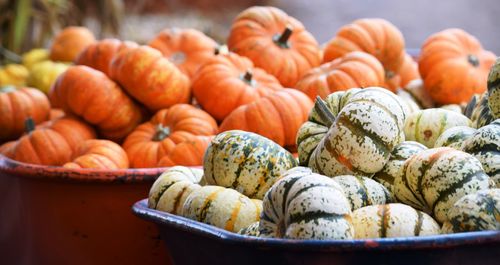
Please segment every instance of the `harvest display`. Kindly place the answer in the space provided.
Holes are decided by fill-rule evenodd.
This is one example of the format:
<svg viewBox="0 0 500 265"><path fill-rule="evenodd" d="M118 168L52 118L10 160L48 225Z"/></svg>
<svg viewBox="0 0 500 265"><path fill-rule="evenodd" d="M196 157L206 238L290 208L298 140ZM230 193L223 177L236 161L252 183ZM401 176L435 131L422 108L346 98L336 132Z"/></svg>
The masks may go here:
<svg viewBox="0 0 500 265"><path fill-rule="evenodd" d="M35 49L22 55L22 62L0 67L0 154L23 163L63 167L69 170L111 170L133 168L166 167L150 189L148 204L150 208L188 218L247 236L299 239L356 239L419 236L482 230L500 230L500 58L485 50L476 38L461 29L447 29L429 36L423 43L419 55L408 55L403 34L395 25L383 19L360 19L341 27L327 43L320 45L302 23L278 8L260 6L246 9L235 18L225 45L194 29L169 28L160 32L145 44L111 38L99 40L85 27L67 27L54 38L50 49Z"/></svg>

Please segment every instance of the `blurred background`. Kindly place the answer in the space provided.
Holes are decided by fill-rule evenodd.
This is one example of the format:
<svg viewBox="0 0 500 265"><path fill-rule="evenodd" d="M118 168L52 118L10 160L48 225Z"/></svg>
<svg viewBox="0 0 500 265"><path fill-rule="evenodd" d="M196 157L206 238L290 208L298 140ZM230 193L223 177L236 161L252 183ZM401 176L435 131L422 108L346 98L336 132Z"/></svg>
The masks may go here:
<svg viewBox="0 0 500 265"><path fill-rule="evenodd" d="M497 0L476 1L472 0L429 0L411 1L387 0L207 0L72 0L0 0L1 45L18 54L35 47L48 47L52 36L63 27L69 25L83 25L88 27L100 38L113 37L145 43L163 28L175 26L180 27L191 27L199 29L220 42L224 42L234 17L246 7L254 5L272 5L278 7L303 22L308 30L316 37L320 44L329 40L341 26L359 18L370 17L379 17L387 19L397 26L404 34L407 48L418 48L429 35L446 28L455 27L462 28L478 38L485 48L500 55L500 33L497 16L500 12L500 5Z"/></svg>

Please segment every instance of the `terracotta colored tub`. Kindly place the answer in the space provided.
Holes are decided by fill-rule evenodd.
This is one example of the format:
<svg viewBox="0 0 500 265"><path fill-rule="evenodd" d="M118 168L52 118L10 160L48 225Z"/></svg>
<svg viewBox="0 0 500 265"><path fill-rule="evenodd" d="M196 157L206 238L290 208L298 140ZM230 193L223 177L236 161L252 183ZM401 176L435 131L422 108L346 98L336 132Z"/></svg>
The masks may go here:
<svg viewBox="0 0 500 265"><path fill-rule="evenodd" d="M158 231L155 225L135 217L130 210L134 202L147 196L150 187L159 174L165 170L160 168L150 169L135 169L110 171L96 170L70 170L58 167L35 166L14 161L0 155L0 264L160 264L171 263L166 249L160 240Z"/></svg>

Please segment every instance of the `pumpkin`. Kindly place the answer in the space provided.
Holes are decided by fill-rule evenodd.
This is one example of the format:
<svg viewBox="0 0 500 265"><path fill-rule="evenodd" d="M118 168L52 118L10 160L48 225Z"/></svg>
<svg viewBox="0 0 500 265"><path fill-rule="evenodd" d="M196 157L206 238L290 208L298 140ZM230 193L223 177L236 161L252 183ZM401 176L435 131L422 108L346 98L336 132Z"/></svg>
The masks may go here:
<svg viewBox="0 0 500 265"><path fill-rule="evenodd" d="M128 168L129 164L127 155L120 145L108 140L94 139L90 139L81 143L72 155L71 161L63 165L66 168L70 168L77 169L82 168L105 169L124 169Z"/></svg>
<svg viewBox="0 0 500 265"><path fill-rule="evenodd" d="M49 114L49 120L55 120L64 117L66 115L64 111L61 109L55 108L51 108Z"/></svg>
<svg viewBox="0 0 500 265"><path fill-rule="evenodd" d="M462 151L469 153L478 159L481 163L485 172L495 181L497 187L500 187L500 119L496 119L495 121L487 125L476 130L472 134L472 135L465 140L462 146Z"/></svg>
<svg viewBox="0 0 500 265"><path fill-rule="evenodd" d="M500 56L494 64L491 69L488 76L487 84L489 97L488 98L488 105L495 119L500 119Z"/></svg>
<svg viewBox="0 0 500 265"><path fill-rule="evenodd" d="M187 104L178 104L166 109L160 110L152 117L150 121L139 125L133 132L128 135L123 144L123 147L127 153L130 161L130 166L135 168L150 167L156 167L159 161L165 156L169 155L176 147L180 143L188 140L194 142L193 137L197 135L214 135L217 131L217 126L216 122L209 114L204 111ZM196 146L186 146L178 150L172 157L175 161L179 161L180 150L188 150ZM185 161L195 158L193 157L186 157ZM196 145L203 144L198 142ZM196 152L200 152L199 148Z"/></svg>
<svg viewBox="0 0 500 265"><path fill-rule="evenodd" d="M406 115L405 111L396 95L382 88L374 87L363 89L351 96L338 115L328 132L315 149L309 161L309 166L316 172L329 176L346 175L371 176L382 169L387 162L394 147L404 140L403 129Z"/></svg>
<svg viewBox="0 0 500 265"><path fill-rule="evenodd" d="M476 128L480 128L489 124L495 120L488 104L489 95L487 91L480 95L473 96L467 105L465 113L468 114L472 122L471 127Z"/></svg>
<svg viewBox="0 0 500 265"><path fill-rule="evenodd" d="M210 57L214 56L214 50L217 46L216 42L202 32L195 29L190 29L168 28L157 34L148 44L150 46L158 50L181 70L185 74L189 77L192 78L201 65Z"/></svg>
<svg viewBox="0 0 500 265"><path fill-rule="evenodd" d="M277 79L260 68L256 68L250 60L246 58L233 53L220 54L209 59L200 69L192 81L192 87L194 96L203 109L212 115L216 120L221 121L235 109L240 106L250 103L265 95L282 88ZM220 100L223 96L224 100Z"/></svg>
<svg viewBox="0 0 500 265"><path fill-rule="evenodd" d="M13 147L16 145L16 141L9 141L0 145L0 154L1 154L9 158L12 158Z"/></svg>
<svg viewBox="0 0 500 265"><path fill-rule="evenodd" d="M389 77L398 73L405 60L405 43L402 33L391 23L383 19L377 18L370 19L366 18L357 20L340 28L334 37L325 45L323 58L323 62L329 62L346 54L353 51L363 51L371 54L377 58L382 64L385 70L385 75Z"/></svg>
<svg viewBox="0 0 500 265"><path fill-rule="evenodd" d="M9 64L3 67L0 67L0 86L5 86L9 85L16 86L24 86L26 85L26 81L29 75L29 71L28 70L25 66L18 64Z"/></svg>
<svg viewBox="0 0 500 265"><path fill-rule="evenodd" d="M435 103L427 91L424 87L424 82L420 79L416 79L411 81L407 84L407 85L403 87L404 91L408 92L417 104L423 109L432 108L436 107Z"/></svg>
<svg viewBox="0 0 500 265"><path fill-rule="evenodd" d="M500 208L500 189L488 189L464 196L453 205L448 212L448 219L443 225L442 229L443 233L453 233L474 231L495 230L500 230L500 222L499 218Z"/></svg>
<svg viewBox="0 0 500 265"><path fill-rule="evenodd" d="M190 168L182 166L174 166L165 171L156 179L149 192L148 203L149 208L178 215L182 215L182 209L183 205L190 193L197 189L202 188L199 184L203 174L203 170L196 168Z"/></svg>
<svg viewBox="0 0 500 265"><path fill-rule="evenodd" d="M350 204L352 211L369 205L373 205L384 204L389 203L393 201L392 195L387 188L375 181L369 178L365 177L357 177L350 175L343 175L331 178L335 181L342 187L344 193Z"/></svg>
<svg viewBox="0 0 500 265"><path fill-rule="evenodd" d="M249 236L252 236L259 237L260 233L259 230L259 226L260 222L254 222L248 226L238 231L238 234Z"/></svg>
<svg viewBox="0 0 500 265"><path fill-rule="evenodd" d="M59 118L52 119L41 124L36 127L41 129L48 128L57 132L62 135L72 151L70 155L77 151L79 145L86 140L91 139L96 139L96 133L94 128L89 125L76 117L66 115Z"/></svg>
<svg viewBox="0 0 500 265"><path fill-rule="evenodd" d="M185 141L181 142L174 147L169 153L161 158L158 162L157 167L171 167L176 165L189 166L201 166L203 162L203 157L207 148L210 143L212 136L196 136Z"/></svg>
<svg viewBox="0 0 500 265"><path fill-rule="evenodd" d="M85 65L100 71L110 77L110 64L112 60L118 53L123 52L129 49L137 48L138 44L133 42L127 41L121 41L117 39L109 38L111 39L106 39L95 42L87 46L78 56L74 61L75 64L80 65Z"/></svg>
<svg viewBox="0 0 500 265"><path fill-rule="evenodd" d="M441 134L447 129L457 126L471 126L471 121L466 117L459 113L439 108L428 109L420 110L411 114L406 121L404 128L404 132L407 140L419 142L430 148L434 147L436 141Z"/></svg>
<svg viewBox="0 0 500 265"><path fill-rule="evenodd" d="M355 232L355 238L358 239L385 238L421 236L436 235L440 234L440 226L432 217L425 213L414 209L411 207L398 203L391 204L366 206L352 212L352 220Z"/></svg>
<svg viewBox="0 0 500 265"><path fill-rule="evenodd" d="M49 118L50 104L47 96L38 90L31 88L21 88L17 89L11 86L2 86L0 90L0 142L7 140L17 139L24 131L24 122L29 116L37 124L41 123Z"/></svg>
<svg viewBox="0 0 500 265"><path fill-rule="evenodd" d="M449 208L458 200L465 195L474 193L480 190L488 189L494 185L493 182L483 170L480 161L471 155L461 151L446 147L442 147L425 150L409 158L404 165L403 174L395 179L394 188L394 193L399 201L430 214L440 223L446 221L446 214Z"/></svg>
<svg viewBox="0 0 500 265"><path fill-rule="evenodd" d="M458 150L462 150L462 146L465 140L471 137L476 131L476 129L466 126L455 126L457 127L452 127L446 130L439 136L435 142L434 147L450 147Z"/></svg>
<svg viewBox="0 0 500 265"><path fill-rule="evenodd" d="M376 173L373 177L374 180L380 183L386 187L392 195L394 193L394 180L404 174L403 170L405 161L412 156L419 153L424 150L428 149L427 147L417 142L411 141L404 141L394 148L394 149L391 153L389 160L385 165L382 170Z"/></svg>
<svg viewBox="0 0 500 265"><path fill-rule="evenodd" d="M65 63L55 62L48 60L33 64L31 67L30 73L27 80L27 84L32 87L36 88L47 94L49 93L50 89L55 82L59 75L60 75L68 69L69 65Z"/></svg>
<svg viewBox="0 0 500 265"><path fill-rule="evenodd" d="M119 141L131 132L143 119L143 113L137 104L129 98L127 94L122 91L118 85L101 72L86 66L70 66L67 71L60 75L50 92L50 98L53 106L62 108L65 112L74 114L83 118L86 122L97 126L99 132L102 137L115 141Z"/></svg>
<svg viewBox="0 0 500 265"><path fill-rule="evenodd" d="M419 71L424 81L425 88L434 101L439 104L458 104L466 101L475 93L481 93L485 92L488 73L495 60L495 55L488 51L484 50L478 40L474 37L461 29L455 28L444 30L434 34L425 41L421 49L418 63L419 67Z"/></svg>
<svg viewBox="0 0 500 265"><path fill-rule="evenodd" d="M257 200L252 200L238 192L232 189L218 186L204 186L191 192L183 204L182 215L188 218L215 226L233 232L237 232L243 228L259 220L262 209L262 202Z"/></svg>
<svg viewBox="0 0 500 265"><path fill-rule="evenodd" d="M397 73L388 72L385 77L385 86L389 88L390 90L394 92L401 88L405 87L412 81L420 78L418 70L418 66L412 56L405 52L403 63Z"/></svg>
<svg viewBox="0 0 500 265"><path fill-rule="evenodd" d="M84 27L79 27L71 26L65 28L56 35L53 40L50 49L50 60L57 61L72 62L79 54L82 51L89 45L96 41L94 36L92 32L88 29Z"/></svg>
<svg viewBox="0 0 500 265"><path fill-rule="evenodd" d="M164 108L167 108L179 103L189 103L191 94L189 78L177 69L178 68L167 59L163 57L159 51L148 46L140 46L136 48L125 49L117 54L111 62L110 71L110 77L117 82L134 98L143 104L152 111L157 111Z"/></svg>
<svg viewBox="0 0 500 265"><path fill-rule="evenodd" d="M242 11L235 19L231 28L228 40L228 46L230 50L240 55L250 58L256 66L261 68L275 76L284 87L293 87L308 70L319 65L321 61L321 57L319 45L312 35L305 29L301 22L290 16L281 10L275 7L265 6L255 6Z"/></svg>
<svg viewBox="0 0 500 265"><path fill-rule="evenodd" d="M27 69L31 71L32 66L40 62L44 61L49 60L49 50L42 48L35 48L27 52L22 55L22 63Z"/></svg>
<svg viewBox="0 0 500 265"><path fill-rule="evenodd" d="M313 105L312 101L303 93L294 89L282 89L258 99L251 103L239 107L226 117L219 128L219 132L237 129L256 133L268 138L280 145L286 147L291 147L295 146L297 132L299 128L307 119L307 115Z"/></svg>
<svg viewBox="0 0 500 265"><path fill-rule="evenodd" d="M276 182L266 194L263 200L263 211L259 226L260 237L269 237L299 239L352 239L354 236L354 232L351 222L351 212L350 205L343 193L342 187L332 179L322 175L312 173L310 169L298 167L291 169L283 174L281 178Z"/></svg>
<svg viewBox="0 0 500 265"><path fill-rule="evenodd" d="M212 141L207 149L204 159L203 166L207 183L211 185L217 185L234 189L251 198L262 199L266 191L273 185L283 172L297 165L297 162L291 153L267 138L254 133L237 130L231 130L225 132L219 133Z"/></svg>
<svg viewBox="0 0 500 265"><path fill-rule="evenodd" d="M336 91L347 90L351 88L375 86L384 86L384 69L380 62L373 55L358 51L354 51L318 67L313 68L306 73L297 83L295 87L313 99L319 96L323 98Z"/></svg>

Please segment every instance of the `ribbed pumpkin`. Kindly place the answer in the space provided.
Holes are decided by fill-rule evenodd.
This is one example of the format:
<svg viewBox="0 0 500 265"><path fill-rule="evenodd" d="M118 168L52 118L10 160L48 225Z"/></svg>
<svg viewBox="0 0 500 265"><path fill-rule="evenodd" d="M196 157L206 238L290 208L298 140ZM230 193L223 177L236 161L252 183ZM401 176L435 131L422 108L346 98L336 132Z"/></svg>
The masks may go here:
<svg viewBox="0 0 500 265"><path fill-rule="evenodd" d="M28 69L24 66L19 64L9 64L2 67L0 67L0 86L5 86L9 85L14 86L25 86L26 84L27 78L29 77L29 73Z"/></svg>
<svg viewBox="0 0 500 265"><path fill-rule="evenodd" d="M434 147L450 147L458 150L462 150L462 146L465 140L471 137L476 131L476 129L466 126L455 126L457 127L452 127L446 130L439 136L435 142Z"/></svg>
<svg viewBox="0 0 500 265"><path fill-rule="evenodd" d="M328 132L316 148L309 161L309 165L314 171L328 176L345 175L371 176L382 169L389 159L389 155L396 146L404 140L403 128L406 116L405 110L396 95L386 89L373 87L360 90L351 97L341 110Z"/></svg>
<svg viewBox="0 0 500 265"><path fill-rule="evenodd" d="M435 142L442 133L447 129L457 126L471 126L471 121L466 117L459 113L439 108L434 108L430 109L426 109L415 112L410 115L406 121L404 129L406 140L415 141L421 143L430 148L434 147Z"/></svg>
<svg viewBox="0 0 500 265"><path fill-rule="evenodd" d="M311 172L308 168L297 167L285 172L282 176L271 188L266 194L263 200L263 211L259 226L260 236L265 237L290 238L293 239L352 239L354 236L354 232L351 222L351 212L350 205L344 194L341 186L331 178Z"/></svg>
<svg viewBox="0 0 500 265"><path fill-rule="evenodd" d="M500 209L500 189L488 189L464 196L453 205L448 212L448 219L443 225L442 229L443 233L453 233L473 231L494 230L500 230L500 221L499 217Z"/></svg>
<svg viewBox="0 0 500 265"><path fill-rule="evenodd" d="M282 88L277 79L260 68L256 68L250 60L234 53L228 53L226 54L220 54L209 59L199 70L197 74L192 81L192 85L193 93L198 103L217 120L221 121L235 109L240 106L250 103L265 95Z"/></svg>
<svg viewBox="0 0 500 265"><path fill-rule="evenodd" d="M150 41L148 45L158 50L184 73L192 79L198 69L206 60L214 55L214 50L218 44L214 40L207 36L202 32L195 29L168 28L159 33Z"/></svg>
<svg viewBox="0 0 500 265"><path fill-rule="evenodd" d="M219 134L213 139L206 152L203 163L205 175L205 179L209 185L217 185L234 189L251 198L262 199L265 193L284 172L289 169L296 166L297 162L291 153L267 138L254 133L237 130L231 130Z"/></svg>
<svg viewBox="0 0 500 265"><path fill-rule="evenodd" d="M228 40L228 46L231 51L251 59L257 67L262 68L269 73L277 77L281 84L286 87L294 87L301 77L310 69L319 65L321 61L321 57L319 45L312 35L305 29L301 22L290 16L278 8L267 6L254 6L243 11L236 17L232 26Z"/></svg>
<svg viewBox="0 0 500 265"><path fill-rule="evenodd" d="M69 64L65 63L55 62L48 60L37 63L35 63L31 68L29 76L27 80L27 84L32 87L36 88L42 91L47 94L49 93L50 89L56 81L59 76L69 68Z"/></svg>
<svg viewBox="0 0 500 265"><path fill-rule="evenodd" d="M453 28L436 33L429 37L423 44L419 58L419 71L425 84L425 88L436 103L441 104L449 104L466 102L475 93L483 93L486 89L486 85L488 73L495 60L495 55L488 51L484 50L478 40L474 37L461 29Z"/></svg>
<svg viewBox="0 0 500 265"><path fill-rule="evenodd" d="M61 107L65 112L74 114L82 118L89 123L97 126L99 132L104 138L116 141L119 141L131 132L143 119L143 113L137 104L130 99L126 93L122 91L118 85L101 72L88 67L79 65L81 66L72 66L58 78L51 90L50 95L51 102L54 107Z"/></svg>
<svg viewBox="0 0 500 265"><path fill-rule="evenodd" d="M282 89L261 98L249 104L240 107L236 109L224 119L220 127L219 132L237 129L256 133L268 138L280 145L286 147L294 147L296 142L295 139L299 128L307 119L308 114L313 105L312 101L303 93L294 89Z"/></svg>
<svg viewBox="0 0 500 265"><path fill-rule="evenodd" d="M188 104L178 104L166 109L160 110L152 117L150 121L139 125L133 132L128 135L123 144L123 146L130 160L130 166L135 168L150 167L156 167L160 160L174 150L179 143L189 140L192 140L195 135L214 135L217 131L217 125L215 120L207 113Z"/></svg>
<svg viewBox="0 0 500 265"><path fill-rule="evenodd" d="M260 236L259 226L260 222L254 222L248 226L238 231L238 234L249 236L253 236L258 237Z"/></svg>
<svg viewBox="0 0 500 265"><path fill-rule="evenodd" d="M491 69L488 76L487 84L489 97L488 98L488 105L495 119L500 119L500 56L494 64Z"/></svg>
<svg viewBox="0 0 500 265"><path fill-rule="evenodd" d="M110 38L108 39L104 39L93 43L87 46L78 56L74 61L75 64L80 65L85 65L92 68L100 71L110 77L110 64L115 55L128 49L138 48L138 44L133 42L127 41L121 41L117 39Z"/></svg>
<svg viewBox="0 0 500 265"><path fill-rule="evenodd" d="M394 149L391 153L389 160L381 171L377 172L373 177L373 179L385 186L393 195L394 193L394 183L395 179L404 175L404 164L407 159L414 155L419 153L424 150L428 149L427 147L417 142L411 141L405 141L400 144L394 148Z"/></svg>
<svg viewBox="0 0 500 265"><path fill-rule="evenodd" d="M377 205L363 207L353 212L352 216L352 220L355 232L355 239L386 238L436 235L440 234L440 226L433 218L424 212L418 211L409 206L398 203L393 204Z"/></svg>
<svg viewBox="0 0 500 265"><path fill-rule="evenodd" d="M348 200L350 204L352 211L370 205L376 205L389 203L393 201L392 194L388 191L386 187L371 179L366 177L357 177L350 175L342 175L331 178L335 181L343 188L344 194Z"/></svg>
<svg viewBox="0 0 500 265"><path fill-rule="evenodd" d="M394 92L398 89L406 86L412 81L420 78L418 70L418 65L411 55L410 56L407 52L404 57L404 60L398 72L394 74L390 72L385 76L386 80L385 79L385 84L390 90Z"/></svg>
<svg viewBox="0 0 500 265"><path fill-rule="evenodd" d="M105 169L124 169L128 168L129 164L127 155L120 145L108 140L96 139L90 139L81 143L72 155L71 161L63 165L66 168L71 168L75 169L82 168Z"/></svg>
<svg viewBox="0 0 500 265"><path fill-rule="evenodd" d="M157 50L148 46L140 46L136 48L125 49L117 54L111 62L110 71L110 77L117 82L134 98L146 106L150 110L155 111L172 106L179 103L189 103L191 94L189 78L185 75L172 63L167 59Z"/></svg>
<svg viewBox="0 0 500 265"><path fill-rule="evenodd" d="M394 193L399 201L430 214L441 223L447 220L446 213L459 198L469 194L495 186L493 182L483 170L480 161L471 155L461 151L446 147L441 147L422 151L408 159L404 165L404 174L400 177L396 178L394 186Z"/></svg>
<svg viewBox="0 0 500 265"><path fill-rule="evenodd" d="M377 86L384 86L384 69L380 62L373 56L367 53L356 51L347 54L332 61L310 70L296 83L295 87L305 93L313 100L318 96L325 98L330 94L337 91L346 90L351 88Z"/></svg>
<svg viewBox="0 0 500 265"><path fill-rule="evenodd" d="M381 62L384 67L386 76L391 76L398 73L404 62L405 54L405 43L402 33L391 23L383 19L377 18L367 19L358 19L351 23L340 28L335 36L325 45L323 58L323 62L329 62L346 54L353 51L363 51L372 54Z"/></svg>
<svg viewBox="0 0 500 265"><path fill-rule="evenodd" d="M182 166L175 166L162 173L156 180L149 191L148 206L149 208L158 210L178 215L182 215L182 211L183 205L190 193L197 189L202 188L199 184L203 174L203 170L196 168L190 168Z"/></svg>
<svg viewBox="0 0 500 265"><path fill-rule="evenodd" d="M7 157L12 158L13 147L15 146L17 142L15 141L9 141L0 145L0 154L1 154Z"/></svg>
<svg viewBox="0 0 500 265"><path fill-rule="evenodd" d="M183 166L201 166L203 162L203 158L206 150L214 136L203 136L199 135L193 137L188 140L181 142L174 147L169 153L161 158L158 162L157 167L170 167L178 165Z"/></svg>
<svg viewBox="0 0 500 265"><path fill-rule="evenodd" d="M84 27L79 27L71 26L65 28L56 35L53 40L50 49L50 60L57 61L72 62L79 54L82 51L89 45L96 41L94 36L92 32L88 29Z"/></svg>
<svg viewBox="0 0 500 265"><path fill-rule="evenodd" d="M262 210L262 202L259 200L252 200L238 192L232 189L216 186L204 186L190 193L184 203L182 212L183 216L191 219L212 225L233 232L237 232L243 228L248 226L254 222L259 221Z"/></svg>
<svg viewBox="0 0 500 265"><path fill-rule="evenodd" d="M49 118L50 104L47 96L38 90L31 88L21 88L17 89L12 86L5 86L0 88L0 142L3 142L7 140L17 139L24 131L24 122L29 116L37 124L47 120Z"/></svg>

